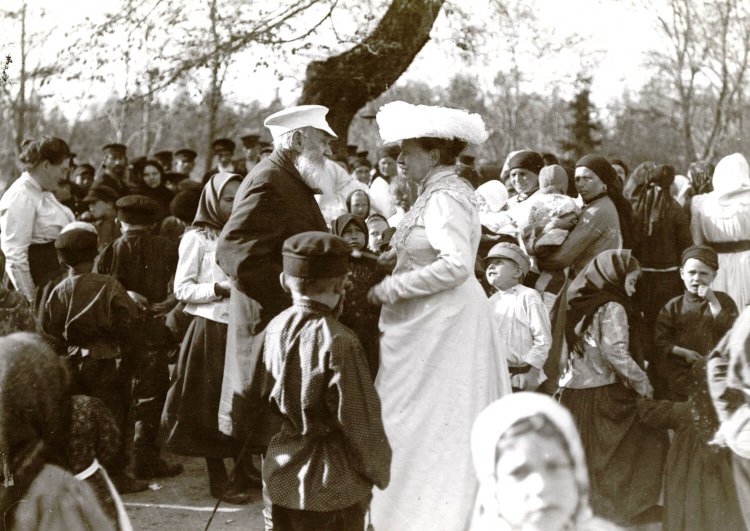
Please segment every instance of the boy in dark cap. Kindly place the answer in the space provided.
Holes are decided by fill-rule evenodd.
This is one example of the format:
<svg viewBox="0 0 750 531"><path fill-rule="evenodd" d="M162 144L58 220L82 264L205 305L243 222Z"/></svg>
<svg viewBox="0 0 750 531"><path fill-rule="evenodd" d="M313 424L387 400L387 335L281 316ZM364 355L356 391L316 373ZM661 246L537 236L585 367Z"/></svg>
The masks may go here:
<svg viewBox="0 0 750 531"><path fill-rule="evenodd" d="M134 353L143 347L142 312L120 283L112 277L91 272L97 252L97 234L89 224L87 228L64 229L54 243L60 262L66 266L69 274L50 293L41 320L43 331L67 348L69 362L74 374L76 392L99 398L113 415L121 433L125 435L130 401L128 368ZM128 460L124 435L119 444L118 457L111 462L109 471L119 493L136 492L147 489L147 483L135 480L124 473Z"/></svg>
<svg viewBox="0 0 750 531"><path fill-rule="evenodd" d="M115 205L118 199L117 193L109 187L103 184L97 184L92 186L87 195L83 200L88 206L88 216L86 216L86 220L91 222L96 229L99 239L99 249L100 251L121 235L119 227L116 221L116 212Z"/></svg>
<svg viewBox="0 0 750 531"><path fill-rule="evenodd" d="M174 168L175 172L182 173L189 179L194 168L197 155L195 151L191 149L184 148L176 151L174 155L175 161L175 166Z"/></svg>
<svg viewBox="0 0 750 531"><path fill-rule="evenodd" d="M738 311L736 305L729 295L723 292L713 291L710 287L718 269L718 255L713 248L703 245L695 245L688 248L683 252L680 273L686 289L685 293L669 301L661 311L657 319L655 339L658 353L654 369L666 384L667 389L663 390L662 398L674 401L685 401L688 397L688 386L690 370L694 362L706 357L724 335L731 327L738 315Z"/></svg>
<svg viewBox="0 0 750 531"><path fill-rule="evenodd" d="M170 465L160 458L160 450L157 444L158 427L169 384L168 353L175 345L175 340L165 323L165 316L176 304L171 287L178 260L178 251L175 242L153 234L160 206L147 196L133 195L121 198L116 204L118 220L120 224L122 235L103 250L96 263L97 272L110 275L120 281L132 298L144 308L147 314L144 330L147 340L146 347L138 352L134 360L134 380L133 393L135 397L134 474L141 479L174 476L182 471L182 465Z"/></svg>
<svg viewBox="0 0 750 531"><path fill-rule="evenodd" d="M172 169L173 155L172 151L165 150L154 153L154 158L161 166L165 172L170 172Z"/></svg>
<svg viewBox="0 0 750 531"><path fill-rule="evenodd" d="M342 238L323 232L305 232L289 238L283 243L283 272L280 278L282 285L292 296L293 305L271 320L265 332L263 359L264 364L263 395L281 415L281 428L270 441L263 466L263 478L271 501L274 527L280 529L324 529L335 530L364 529L364 519L373 484L382 489L389 484L391 452L381 420L380 402L371 380L363 349L354 333L337 320L342 310L351 248Z"/></svg>

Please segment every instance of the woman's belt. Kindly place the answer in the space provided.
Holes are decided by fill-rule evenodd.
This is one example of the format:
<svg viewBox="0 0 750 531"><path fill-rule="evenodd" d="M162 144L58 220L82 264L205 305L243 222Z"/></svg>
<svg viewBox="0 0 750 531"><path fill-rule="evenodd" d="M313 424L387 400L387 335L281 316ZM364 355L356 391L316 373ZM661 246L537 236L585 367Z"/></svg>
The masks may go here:
<svg viewBox="0 0 750 531"><path fill-rule="evenodd" d="M726 242L707 242L717 253L737 253L746 251L750 251L750 240L742 240L744 241Z"/></svg>

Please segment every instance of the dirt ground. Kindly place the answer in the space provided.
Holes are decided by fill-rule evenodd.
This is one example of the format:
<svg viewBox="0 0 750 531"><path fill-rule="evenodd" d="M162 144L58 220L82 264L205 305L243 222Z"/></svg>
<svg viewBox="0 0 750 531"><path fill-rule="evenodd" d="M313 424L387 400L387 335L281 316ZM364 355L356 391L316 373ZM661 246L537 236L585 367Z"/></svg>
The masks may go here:
<svg viewBox="0 0 750 531"><path fill-rule="evenodd" d="M139 493L123 495L122 498L135 530L164 530L199 531L205 528L216 501L209 493L205 462L198 458L187 458L167 454L163 456L171 462L181 462L186 470L178 477L152 480L149 490ZM238 530L263 531L262 510L263 506L261 492L256 490L250 504L241 506L221 504L210 526L209 530ZM227 460L228 470L232 462Z"/></svg>

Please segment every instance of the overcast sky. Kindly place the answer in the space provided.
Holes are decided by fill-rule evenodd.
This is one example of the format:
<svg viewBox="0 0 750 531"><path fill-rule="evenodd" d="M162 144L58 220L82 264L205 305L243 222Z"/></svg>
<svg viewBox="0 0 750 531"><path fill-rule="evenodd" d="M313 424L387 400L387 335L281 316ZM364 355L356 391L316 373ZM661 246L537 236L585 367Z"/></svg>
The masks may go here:
<svg viewBox="0 0 750 531"><path fill-rule="evenodd" d="M575 49L557 56L551 61L541 58L528 61L530 88L542 93L553 83L562 79L572 79L583 68L588 69L594 78L593 93L595 101L602 108L621 95L626 87L635 90L648 78L643 65L643 51L657 45L653 13L640 7L635 2L607 0L533 0L540 28L562 34L573 32L583 36L585 49L600 52L593 55L594 61L580 59L582 55ZM479 76L481 82L489 85L497 72L505 65L500 53L478 64L464 64L442 50L450 36L445 20L439 19L432 33L436 38L427 44L402 79L418 79L433 84L445 84L453 74L461 72ZM285 80L280 82L271 70L263 70L249 73L247 67L230 69L225 86L225 92L229 100L240 103L250 98L268 102L278 92L284 103L293 103L299 94L300 82L304 75L304 62L286 66ZM53 30L57 32L40 48L47 57L53 56L64 32L82 21L87 16L96 21L119 5L119 0L27 0L31 9L45 8L47 17L30 21L35 31ZM52 100L68 114L75 113L75 97L82 87L55 81L47 90ZM0 20L0 43L4 54L11 53L14 59L18 57L17 38L10 30L10 20ZM476 20L483 20L486 0L464 0L459 4L468 10ZM97 98L105 98L113 87L101 86L92 88ZM21 0L0 0L3 9L12 9L21 4ZM492 50L495 36L493 27L487 27L488 49ZM240 56L236 62L246 64L249 58Z"/></svg>

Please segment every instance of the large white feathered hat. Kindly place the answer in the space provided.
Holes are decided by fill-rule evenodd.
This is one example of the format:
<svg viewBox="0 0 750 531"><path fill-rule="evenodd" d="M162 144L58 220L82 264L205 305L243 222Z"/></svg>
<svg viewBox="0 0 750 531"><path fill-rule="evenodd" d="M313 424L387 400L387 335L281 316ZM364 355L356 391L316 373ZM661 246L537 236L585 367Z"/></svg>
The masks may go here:
<svg viewBox="0 0 750 531"><path fill-rule="evenodd" d="M481 144L489 137L480 114L471 114L463 110L437 106L413 105L400 100L384 105L379 111L376 117L382 139L387 143L408 139L426 137L446 139L457 139L465 141L470 144Z"/></svg>

